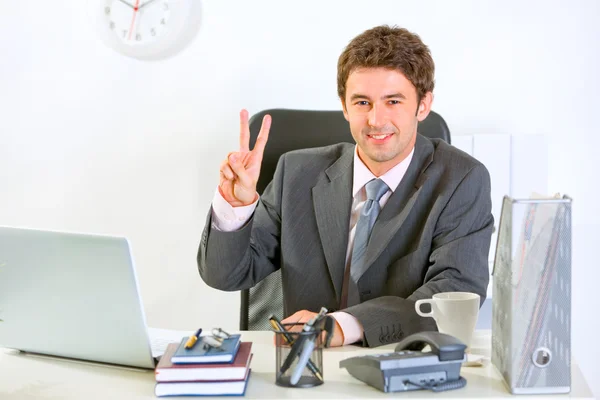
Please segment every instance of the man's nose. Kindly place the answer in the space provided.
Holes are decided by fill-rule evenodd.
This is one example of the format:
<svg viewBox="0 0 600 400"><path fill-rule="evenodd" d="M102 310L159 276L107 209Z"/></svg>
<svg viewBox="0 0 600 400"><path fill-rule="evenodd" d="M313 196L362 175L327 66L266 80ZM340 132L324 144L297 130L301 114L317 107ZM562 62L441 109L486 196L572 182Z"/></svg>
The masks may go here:
<svg viewBox="0 0 600 400"><path fill-rule="evenodd" d="M368 114L368 123L371 127L378 128L383 126L387 123L385 110L380 106L374 104Z"/></svg>

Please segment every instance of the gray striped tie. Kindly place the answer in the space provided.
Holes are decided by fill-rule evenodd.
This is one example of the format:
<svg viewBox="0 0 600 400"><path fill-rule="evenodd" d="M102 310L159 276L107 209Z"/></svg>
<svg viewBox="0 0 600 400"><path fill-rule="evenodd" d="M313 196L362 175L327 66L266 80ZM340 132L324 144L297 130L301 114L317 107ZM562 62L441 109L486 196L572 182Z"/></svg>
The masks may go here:
<svg viewBox="0 0 600 400"><path fill-rule="evenodd" d="M366 251L371 231L374 225L381 208L379 202L381 198L389 189L385 182L380 179L373 179L366 184L367 199L362 209L356 228L350 268L350 276L347 282L347 306L351 306L360 303L360 297L358 291L357 283L362 271L362 265Z"/></svg>

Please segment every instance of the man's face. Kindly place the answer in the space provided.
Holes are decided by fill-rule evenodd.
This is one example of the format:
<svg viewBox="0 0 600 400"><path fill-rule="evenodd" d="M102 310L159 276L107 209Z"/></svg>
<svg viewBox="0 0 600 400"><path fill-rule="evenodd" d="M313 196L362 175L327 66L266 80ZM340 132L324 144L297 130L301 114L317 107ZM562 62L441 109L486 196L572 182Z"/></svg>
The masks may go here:
<svg viewBox="0 0 600 400"><path fill-rule="evenodd" d="M429 112L432 100L432 94L428 93L418 103L416 88L401 72L384 68L364 68L351 71L346 84L346 97L343 101L344 115L349 122L351 133L358 146L358 155L375 176L380 176L406 158L414 147L418 122L424 119Z"/></svg>

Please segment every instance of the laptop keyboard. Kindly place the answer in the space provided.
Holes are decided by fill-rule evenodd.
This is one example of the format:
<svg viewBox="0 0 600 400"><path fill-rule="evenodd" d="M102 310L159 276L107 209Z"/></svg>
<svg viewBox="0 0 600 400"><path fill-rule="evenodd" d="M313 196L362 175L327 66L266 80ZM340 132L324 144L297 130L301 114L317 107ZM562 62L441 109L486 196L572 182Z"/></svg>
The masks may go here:
<svg viewBox="0 0 600 400"><path fill-rule="evenodd" d="M164 353L165 352L168 345L171 341L165 338L160 337L150 338L151 344L151 348L153 356L159 355Z"/></svg>
<svg viewBox="0 0 600 400"><path fill-rule="evenodd" d="M148 328L148 332L150 340L150 344L152 352L152 357L158 357L162 355L170 343L180 343L183 337L187 337L194 332L176 330L153 328Z"/></svg>

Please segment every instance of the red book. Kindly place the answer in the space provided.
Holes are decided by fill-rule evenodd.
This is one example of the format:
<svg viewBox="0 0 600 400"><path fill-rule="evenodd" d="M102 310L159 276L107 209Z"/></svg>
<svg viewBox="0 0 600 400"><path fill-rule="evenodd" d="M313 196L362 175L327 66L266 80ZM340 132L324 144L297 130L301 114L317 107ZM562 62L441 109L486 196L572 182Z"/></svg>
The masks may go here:
<svg viewBox="0 0 600 400"><path fill-rule="evenodd" d="M155 370L155 377L157 382L209 381L223 381L244 380L248 370L252 356L251 352L252 342L241 342L240 346L235 358L232 363L192 364L173 364L170 359L179 346L179 343L170 343L160 360Z"/></svg>

